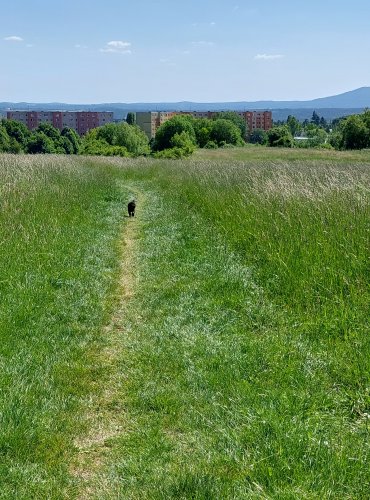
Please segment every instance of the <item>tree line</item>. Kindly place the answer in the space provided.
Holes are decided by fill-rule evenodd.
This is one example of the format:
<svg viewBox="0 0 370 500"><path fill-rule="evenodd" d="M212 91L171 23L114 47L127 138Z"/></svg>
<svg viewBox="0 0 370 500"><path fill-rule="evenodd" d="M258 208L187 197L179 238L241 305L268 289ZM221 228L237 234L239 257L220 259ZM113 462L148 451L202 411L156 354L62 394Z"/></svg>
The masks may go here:
<svg viewBox="0 0 370 500"><path fill-rule="evenodd" d="M329 123L314 110L311 120L305 120L301 122L295 117L291 115L284 121L275 122L274 127L267 132L260 130L253 131L249 136L249 142L259 144L275 147L318 148L334 149L338 150L359 149L370 148L370 110L365 110L362 114L339 118L333 120Z"/></svg>
<svg viewBox="0 0 370 500"><path fill-rule="evenodd" d="M91 130L81 138L73 129L67 128L60 130L47 123L42 123L32 132L21 122L4 119L0 121L0 152L37 154L41 153L70 154L132 157L153 155L158 158L179 158L191 155L196 148L205 148L212 149L246 145L246 143L273 147L324 148L341 150L370 148L370 110L365 110L362 114L336 119L329 123L314 110L311 120L299 121L292 114L284 121L276 122L268 132L259 128L248 133L245 122L236 112L221 112L214 115L212 119L202 118L195 118L190 115L177 115L160 126L154 138L149 141L146 135L135 123L135 117L133 113L128 116L126 122L112 123Z"/></svg>
<svg viewBox="0 0 370 500"><path fill-rule="evenodd" d="M65 128L61 131L46 123L42 123L32 132L21 122L14 120L9 120L3 119L0 123L0 152L17 153L27 153L31 154L42 153L69 154L77 154L80 146L80 138L74 130L69 128Z"/></svg>
<svg viewBox="0 0 370 500"><path fill-rule="evenodd" d="M31 132L22 122L3 119L0 123L0 152L38 154L42 153L61 154L73 154L132 157L152 155L158 157L178 158L189 155L198 147L215 148L231 145L240 146L244 144L245 125L242 119L234 113L226 113L224 117L216 117L212 120L204 119L196 119L187 115L178 115L163 124L158 130L154 139L150 141L145 134L135 123L131 116L129 122L111 123L90 130L82 138L71 128L65 128L61 131L47 123L42 123Z"/></svg>

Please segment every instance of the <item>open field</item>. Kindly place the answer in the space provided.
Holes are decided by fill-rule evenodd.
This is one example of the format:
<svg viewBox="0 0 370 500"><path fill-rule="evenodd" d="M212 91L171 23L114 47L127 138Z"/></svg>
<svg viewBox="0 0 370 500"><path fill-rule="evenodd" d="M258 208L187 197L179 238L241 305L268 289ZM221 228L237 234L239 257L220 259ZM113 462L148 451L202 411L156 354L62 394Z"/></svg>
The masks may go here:
<svg viewBox="0 0 370 500"><path fill-rule="evenodd" d="M181 161L67 158L48 156L0 156L0 294L1 298L0 327L0 498L115 498L142 499L193 498L366 499L369 491L370 359L368 318L369 290L369 220L370 152L350 153L274 150L258 147L199 152L191 159ZM138 198L137 218L126 219L126 201L132 193Z"/></svg>

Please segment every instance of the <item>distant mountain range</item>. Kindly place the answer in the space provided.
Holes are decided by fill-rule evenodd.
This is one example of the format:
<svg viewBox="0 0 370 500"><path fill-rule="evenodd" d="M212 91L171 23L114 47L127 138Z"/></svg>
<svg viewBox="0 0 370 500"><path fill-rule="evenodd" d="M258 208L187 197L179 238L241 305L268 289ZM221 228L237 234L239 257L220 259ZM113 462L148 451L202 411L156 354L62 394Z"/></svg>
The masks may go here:
<svg viewBox="0 0 370 500"><path fill-rule="evenodd" d="M7 110L63 110L72 111L76 110L103 111L113 111L115 119L120 120L124 118L128 112L145 111L204 111L245 110L258 110L263 109L272 110L274 120L285 119L290 113L301 120L311 117L313 110L317 111L319 115L329 119L361 112L365 108L370 106L370 87L363 87L342 94L305 101L255 101L199 103L186 101L169 103L164 102L152 103L113 103L91 104L45 103L9 102L0 102L0 114L5 114Z"/></svg>

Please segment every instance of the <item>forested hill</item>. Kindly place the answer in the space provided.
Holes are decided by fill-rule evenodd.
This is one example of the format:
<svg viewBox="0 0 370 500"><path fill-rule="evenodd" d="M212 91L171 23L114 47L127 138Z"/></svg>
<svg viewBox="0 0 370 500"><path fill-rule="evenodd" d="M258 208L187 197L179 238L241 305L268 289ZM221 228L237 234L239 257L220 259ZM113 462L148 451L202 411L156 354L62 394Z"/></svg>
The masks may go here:
<svg viewBox="0 0 370 500"><path fill-rule="evenodd" d="M53 102L54 103L0 102L0 113L5 114L7 109L48 110L68 110L113 111L116 119L123 119L129 111L205 111L269 109L273 111L273 119L286 119L287 114L295 114L300 120L310 117L313 110L320 110L319 114L327 119L331 119L337 117L360 112L365 108L370 106L370 87L363 87L342 94L305 101L260 101L218 102L202 103L186 101L179 102L135 103L112 103L90 104L73 104Z"/></svg>

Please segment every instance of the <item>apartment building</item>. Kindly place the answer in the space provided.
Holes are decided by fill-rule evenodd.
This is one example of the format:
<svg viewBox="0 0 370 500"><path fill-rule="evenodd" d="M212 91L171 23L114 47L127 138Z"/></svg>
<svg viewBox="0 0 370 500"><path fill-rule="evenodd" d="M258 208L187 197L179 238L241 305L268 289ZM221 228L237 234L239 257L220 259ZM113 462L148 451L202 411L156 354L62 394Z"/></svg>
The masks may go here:
<svg viewBox="0 0 370 500"><path fill-rule="evenodd" d="M266 131L272 128L272 111L247 111L243 113L247 126L249 133L256 129L262 129Z"/></svg>
<svg viewBox="0 0 370 500"><path fill-rule="evenodd" d="M176 115L189 115L198 118L212 119L218 112L202 111L194 112L136 112L136 123L147 135L149 139L154 138L157 130L164 122ZM246 129L248 133L256 129L268 130L272 128L272 111L236 111L236 113L244 119L246 123Z"/></svg>
<svg viewBox="0 0 370 500"><path fill-rule="evenodd" d="M136 124L145 132L149 139L154 138L157 130L162 124L179 113L175 112L136 112Z"/></svg>
<svg viewBox="0 0 370 500"><path fill-rule="evenodd" d="M83 135L91 129L113 122L113 112L100 112L78 111L7 111L7 119L10 119L19 121L26 125L28 129L33 130L41 123L48 123L61 130L65 127L68 127L76 131L79 135Z"/></svg>

